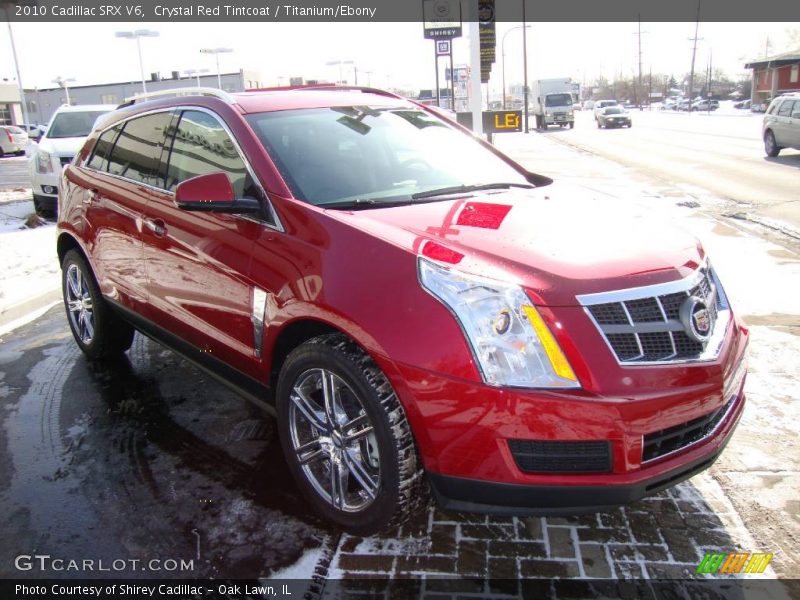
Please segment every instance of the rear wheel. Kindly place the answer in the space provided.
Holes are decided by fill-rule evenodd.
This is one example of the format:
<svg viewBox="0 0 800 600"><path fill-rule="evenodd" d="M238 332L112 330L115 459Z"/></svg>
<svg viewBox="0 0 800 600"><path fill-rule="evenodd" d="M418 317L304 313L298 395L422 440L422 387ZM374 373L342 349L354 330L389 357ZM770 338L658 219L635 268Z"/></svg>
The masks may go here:
<svg viewBox="0 0 800 600"><path fill-rule="evenodd" d="M574 122L570 122L569 125L569 129L573 129L574 127Z"/></svg>
<svg viewBox="0 0 800 600"><path fill-rule="evenodd" d="M133 328L112 311L103 298L89 266L82 255L76 250L70 250L66 254L62 263L62 290L68 322L76 342L83 352L91 359L101 359L114 357L126 351L132 344L134 333Z"/></svg>
<svg viewBox="0 0 800 600"><path fill-rule="evenodd" d="M303 493L321 514L348 532L358 535L369 535L401 523L419 507L427 504L427 489L409 425L402 407L388 380L367 354L345 335L331 334L312 339L292 351L281 370L277 390L278 425L282 446L291 471Z"/></svg>
<svg viewBox="0 0 800 600"><path fill-rule="evenodd" d="M764 139L765 147L765 151L768 157L777 157L781 149L777 144L774 134L770 129L765 134Z"/></svg>

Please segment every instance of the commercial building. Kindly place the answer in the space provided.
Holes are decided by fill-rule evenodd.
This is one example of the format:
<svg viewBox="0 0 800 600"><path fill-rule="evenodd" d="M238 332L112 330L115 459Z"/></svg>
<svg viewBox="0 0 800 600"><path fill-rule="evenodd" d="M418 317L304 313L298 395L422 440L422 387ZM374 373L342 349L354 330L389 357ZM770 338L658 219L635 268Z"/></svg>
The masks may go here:
<svg viewBox="0 0 800 600"><path fill-rule="evenodd" d="M0 85L0 125L5 125L18 124L22 122L21 104L20 99L19 89L16 83L10 83L3 81Z"/></svg>
<svg viewBox="0 0 800 600"><path fill-rule="evenodd" d="M751 102L753 106L766 104L776 96L786 92L800 91L800 49L793 51L751 62L745 65L745 68L752 69L752 83Z"/></svg>
<svg viewBox="0 0 800 600"><path fill-rule="evenodd" d="M142 92L142 81L135 81L79 86L70 86L66 89L59 87L40 89L26 89L25 94L29 121L33 123L46 124L57 108L67 103L67 92L70 105L105 104L119 104L126 98ZM191 87L199 85L205 87L218 87L218 75L209 73L196 76L181 76L180 72L174 70L168 78L163 78L157 73L152 73L146 84L148 92L164 90L181 87ZM239 92L252 88L262 87L263 82L257 72L241 70L237 72L220 74L222 89L229 92ZM0 114L4 100L3 95L0 99ZM17 92L17 103L20 98ZM1 93L4 86L0 86Z"/></svg>

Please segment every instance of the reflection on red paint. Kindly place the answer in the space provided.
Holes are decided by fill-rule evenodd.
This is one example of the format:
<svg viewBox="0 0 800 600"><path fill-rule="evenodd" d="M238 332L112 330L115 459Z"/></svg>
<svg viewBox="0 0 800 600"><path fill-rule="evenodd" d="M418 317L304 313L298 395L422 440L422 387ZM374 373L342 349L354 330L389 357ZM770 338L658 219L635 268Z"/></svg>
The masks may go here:
<svg viewBox="0 0 800 600"><path fill-rule="evenodd" d="M465 256L461 253L453 250L434 242L429 241L422 247L422 255L433 260L450 264L458 264Z"/></svg>
<svg viewBox="0 0 800 600"><path fill-rule="evenodd" d="M467 202L456 223L460 225L492 229L498 229L511 209L511 205L477 202Z"/></svg>

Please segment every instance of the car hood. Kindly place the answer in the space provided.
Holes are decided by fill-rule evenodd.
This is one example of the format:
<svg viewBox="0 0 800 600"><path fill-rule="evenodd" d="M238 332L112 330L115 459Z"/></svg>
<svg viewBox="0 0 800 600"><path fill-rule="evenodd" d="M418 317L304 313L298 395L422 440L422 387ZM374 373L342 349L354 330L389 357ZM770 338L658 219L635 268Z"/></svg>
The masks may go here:
<svg viewBox="0 0 800 600"><path fill-rule="evenodd" d="M672 281L686 277L700 265L703 259L703 250L695 238L679 229L652 220L638 213L626 202L623 211L616 200L573 186L555 184L542 188L477 194L450 200L357 211L328 211L353 226L424 257L469 273L519 283L530 291L535 301L549 305L577 305L576 295L608 291Z"/></svg>
<svg viewBox="0 0 800 600"><path fill-rule="evenodd" d="M39 143L38 148L51 154L59 156L74 156L79 151L87 137L52 138L44 137Z"/></svg>

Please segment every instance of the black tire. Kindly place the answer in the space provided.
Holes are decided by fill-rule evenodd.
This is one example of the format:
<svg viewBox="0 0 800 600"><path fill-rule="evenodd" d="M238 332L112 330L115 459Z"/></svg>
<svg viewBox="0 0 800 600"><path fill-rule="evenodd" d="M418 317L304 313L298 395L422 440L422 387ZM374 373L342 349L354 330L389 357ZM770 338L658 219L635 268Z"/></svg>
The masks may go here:
<svg viewBox="0 0 800 600"><path fill-rule="evenodd" d="M369 356L354 342L342 334L329 334L314 338L299 346L289 354L280 372L276 395L278 426L282 447L291 472L304 495L321 515L349 533L365 536L399 525L421 508L428 505L429 492L410 427L402 407L390 383ZM336 434L311 425L311 421L295 403L300 396L295 390L319 371L334 375L346 387L343 395L341 387L337 396L341 406L348 397L352 407L354 397L358 402L359 414L369 419L364 425L372 427L370 437L361 436L370 450L357 451L361 466L371 454L372 468L380 468L370 483L376 485L372 499L362 509L347 511L336 505L336 499L359 493L366 502L365 488L349 466L345 469L347 448L339 437L338 447L333 441L335 435L353 434L335 425ZM297 448L308 443L295 438L297 417L305 420L311 435L307 437L316 446L305 454L305 467L301 465ZM346 470L345 493L337 495L333 488L332 477L328 477L330 491L316 489L333 470L336 459L339 471ZM306 407L314 410L317 419L324 422L326 417L318 394ZM306 393L325 394L317 388ZM377 444L378 457L374 456L373 444Z"/></svg>
<svg viewBox="0 0 800 600"><path fill-rule="evenodd" d="M602 126L601 123L599 119L597 121L597 127L599 128L603 128L603 124Z"/></svg>
<svg viewBox="0 0 800 600"><path fill-rule="evenodd" d="M44 207L39 199L35 195L33 199L35 213L40 217L53 219L56 215L54 210Z"/></svg>
<svg viewBox="0 0 800 600"><path fill-rule="evenodd" d="M771 130L767 130L764 136L765 149L765 153L770 157L777 157L781 149L777 144L775 139L774 134Z"/></svg>
<svg viewBox="0 0 800 600"><path fill-rule="evenodd" d="M574 122L570 122L569 125L569 129L573 129L574 127Z"/></svg>
<svg viewBox="0 0 800 600"><path fill-rule="evenodd" d="M76 342L87 357L96 360L116 357L128 350L132 343L135 331L131 326L114 313L103 298L91 269L82 255L74 249L67 252L62 263L62 293L68 322ZM71 310L71 303L77 296L89 301L88 305L84 303L84 310ZM80 273L80 279L68 281L75 269ZM91 334L86 324L86 311L91 322Z"/></svg>

